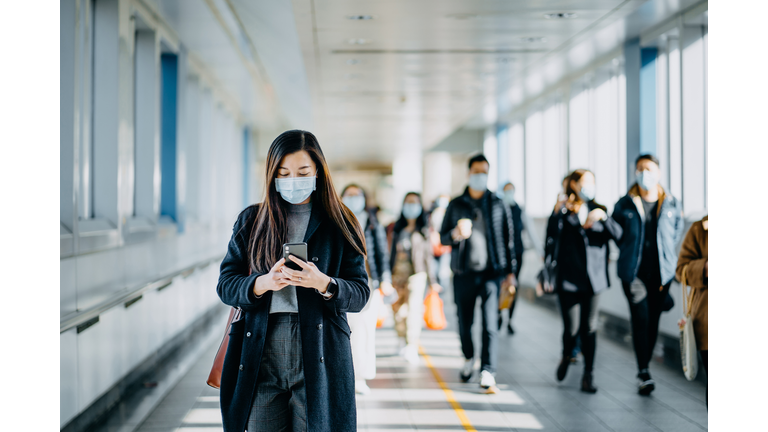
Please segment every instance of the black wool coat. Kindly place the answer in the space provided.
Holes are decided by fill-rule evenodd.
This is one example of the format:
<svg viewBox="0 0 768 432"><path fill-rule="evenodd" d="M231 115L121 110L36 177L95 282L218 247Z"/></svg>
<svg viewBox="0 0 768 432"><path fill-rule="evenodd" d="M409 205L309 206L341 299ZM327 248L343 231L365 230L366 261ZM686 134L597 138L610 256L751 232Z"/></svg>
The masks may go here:
<svg viewBox="0 0 768 432"><path fill-rule="evenodd" d="M350 328L346 319L346 312L358 312L363 309L370 295L364 257L347 241L340 230L319 205L313 205L304 240L308 246L308 258L325 274L335 279L338 284L331 299L327 300L313 289L297 287L300 329L306 390L308 431L356 431L356 411L353 367L350 343ZM243 318L232 324L221 380L220 401L224 432L243 432L251 409L265 341L272 291L256 299L252 290L256 279L261 273L249 274L248 240L259 205L253 205L243 210L235 223L227 254L221 265L217 293L225 304L243 309Z"/></svg>

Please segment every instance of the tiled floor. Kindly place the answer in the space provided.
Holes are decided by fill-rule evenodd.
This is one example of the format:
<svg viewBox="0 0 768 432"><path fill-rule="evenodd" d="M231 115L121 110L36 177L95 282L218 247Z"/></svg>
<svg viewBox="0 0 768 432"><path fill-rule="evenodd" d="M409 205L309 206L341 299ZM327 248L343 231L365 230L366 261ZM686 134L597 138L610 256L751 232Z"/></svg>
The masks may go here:
<svg viewBox="0 0 768 432"><path fill-rule="evenodd" d="M565 380L559 384L554 377L559 357L561 322L556 312L522 301L518 303L514 319L516 333L511 336L502 329L497 380L502 391L496 395L481 394L475 378L468 384L459 383L458 371L463 362L455 326L455 309L449 294L444 292L445 310L450 326L444 331L423 331L422 345L433 366L459 405L467 420L464 425L422 357L420 365L412 366L397 356L398 342L391 325L377 331L377 378L369 382L371 395L357 397L358 430L375 431L396 431L419 430L442 431L472 430L483 431L535 430L544 431L670 431L679 432L707 430L708 426L704 384L686 381L681 372L657 363L650 368L658 387L650 398L636 395L634 354L628 349L605 338L599 337L594 375L598 391L594 396L579 392L582 361L571 367ZM216 346L211 346L190 371L140 427L139 432L175 431L180 432L222 431L217 392L204 384ZM479 321L474 327L479 340Z"/></svg>

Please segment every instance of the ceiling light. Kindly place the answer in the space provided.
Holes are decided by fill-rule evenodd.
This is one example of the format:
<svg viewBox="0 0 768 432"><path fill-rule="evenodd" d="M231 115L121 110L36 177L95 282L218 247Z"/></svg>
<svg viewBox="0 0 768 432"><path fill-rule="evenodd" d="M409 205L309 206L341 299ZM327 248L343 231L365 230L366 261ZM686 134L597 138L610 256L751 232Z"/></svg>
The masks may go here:
<svg viewBox="0 0 768 432"><path fill-rule="evenodd" d="M447 17L459 20L464 20L473 19L478 17L478 15L469 13L454 13L456 14L451 14L447 15Z"/></svg>
<svg viewBox="0 0 768 432"><path fill-rule="evenodd" d="M372 41L371 40L362 38L352 38L347 40L347 43L351 45L363 45L368 44Z"/></svg>
<svg viewBox="0 0 768 432"><path fill-rule="evenodd" d="M370 15L349 15L348 17L347 15L347 19L352 20L372 20L374 16Z"/></svg>
<svg viewBox="0 0 768 432"><path fill-rule="evenodd" d="M548 40L544 37L521 37L517 39L521 42L528 43L542 43L547 41Z"/></svg>
<svg viewBox="0 0 768 432"><path fill-rule="evenodd" d="M552 13L546 14L543 16L547 19L567 19L576 18L577 14L576 13L566 12L563 12L559 13Z"/></svg>

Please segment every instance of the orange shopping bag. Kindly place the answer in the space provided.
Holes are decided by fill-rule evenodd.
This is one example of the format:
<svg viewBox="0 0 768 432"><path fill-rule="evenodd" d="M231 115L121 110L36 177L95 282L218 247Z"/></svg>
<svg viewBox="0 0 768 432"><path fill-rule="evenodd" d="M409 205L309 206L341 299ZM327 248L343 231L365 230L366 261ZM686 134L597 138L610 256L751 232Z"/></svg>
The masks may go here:
<svg viewBox="0 0 768 432"><path fill-rule="evenodd" d="M376 298L372 299L378 303L378 310L379 312L377 317L376 328L382 328L387 316L384 306L383 299L383 294L380 289L375 290Z"/></svg>
<svg viewBox="0 0 768 432"><path fill-rule="evenodd" d="M427 328L433 330L440 330L445 328L447 324L443 309L443 303L436 291L430 290L424 301L424 318Z"/></svg>

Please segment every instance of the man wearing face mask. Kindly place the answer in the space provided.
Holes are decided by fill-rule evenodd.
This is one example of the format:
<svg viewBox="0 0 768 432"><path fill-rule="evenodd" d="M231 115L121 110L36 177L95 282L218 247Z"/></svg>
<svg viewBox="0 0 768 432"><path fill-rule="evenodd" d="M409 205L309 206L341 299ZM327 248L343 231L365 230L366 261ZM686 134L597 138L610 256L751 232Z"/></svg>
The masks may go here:
<svg viewBox="0 0 768 432"><path fill-rule="evenodd" d="M630 307L633 341L638 367L637 381L639 394L648 395L655 389L655 383L649 373L649 365L657 338L661 312L670 310L673 304L668 296L669 287L674 279L678 257L677 246L683 234L683 223L681 206L678 200L670 194L659 184L660 172L658 159L654 155L646 154L638 157L636 161L636 181L627 194L616 203L612 217L622 226L624 234L619 244L620 254L617 266L617 271Z"/></svg>
<svg viewBox="0 0 768 432"><path fill-rule="evenodd" d="M503 283L512 291L517 284L515 274L518 265L514 241L515 228L509 207L495 194L487 190L489 163L483 155L476 155L469 160L469 184L462 195L453 199L447 207L441 229L441 244L452 246L451 257L451 268L453 272L454 297L457 307L459 332L465 363L460 373L460 380L466 382L472 377L474 352L471 328L473 322L476 298L480 295L482 302L483 325L482 340L480 386L489 393L498 391L494 377L497 363L497 330L499 286Z"/></svg>
<svg viewBox="0 0 768 432"><path fill-rule="evenodd" d="M542 245L535 231L534 226L532 221L524 210L515 200L515 187L510 181L503 186L503 200L510 208L511 213L514 226L518 228L514 230L514 242L517 264L517 270L515 273L515 278L519 279L520 270L521 270L524 248L522 240L522 230L526 231L533 247L541 258L544 259L544 251ZM512 317L516 302L518 296L515 296L508 311L509 318L507 325L508 334L515 334L511 323ZM498 320L498 327L500 330L503 321L500 313Z"/></svg>

